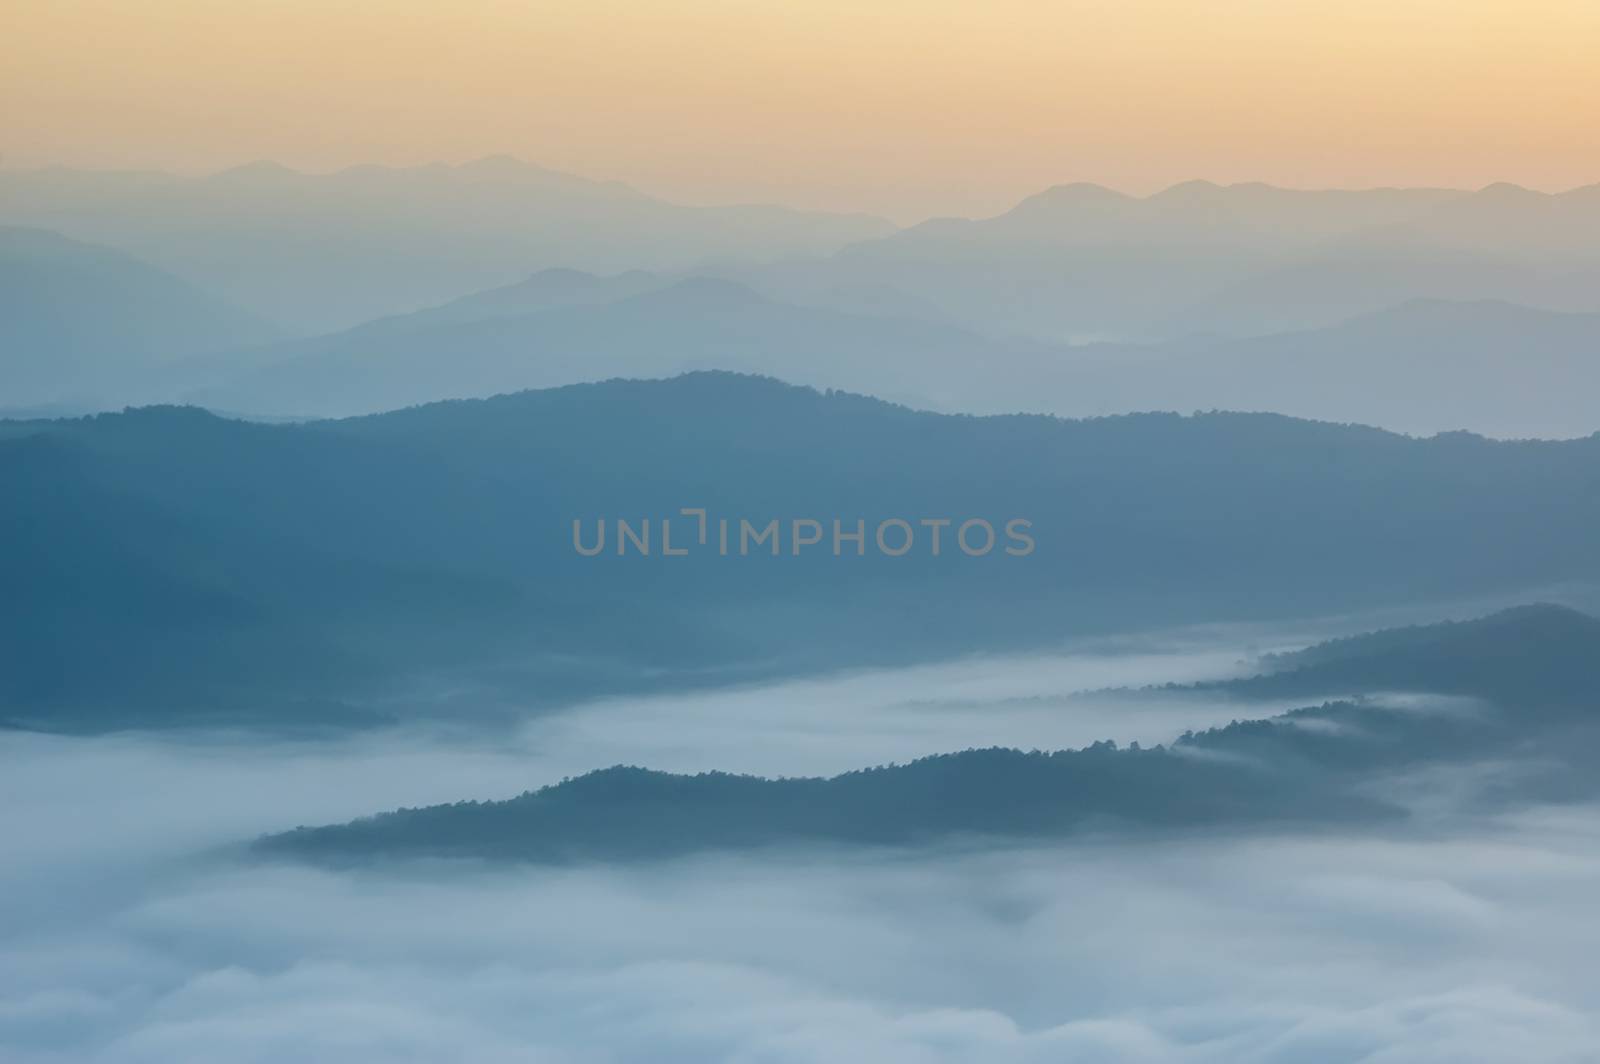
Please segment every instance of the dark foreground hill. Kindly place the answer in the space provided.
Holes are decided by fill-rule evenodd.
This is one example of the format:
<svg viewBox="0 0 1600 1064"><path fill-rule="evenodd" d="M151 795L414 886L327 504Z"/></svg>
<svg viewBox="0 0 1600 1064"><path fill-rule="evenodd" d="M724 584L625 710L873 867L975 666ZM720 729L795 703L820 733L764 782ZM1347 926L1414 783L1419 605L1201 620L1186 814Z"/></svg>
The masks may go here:
<svg viewBox="0 0 1600 1064"><path fill-rule="evenodd" d="M71 421L8 423L0 433L0 704L7 718L48 727L107 727L207 719L326 719L328 701L470 692L475 704L555 699L629 685L733 679L767 672L926 658L953 652L1048 645L1063 636L1205 620L1279 617L1600 577L1600 439L1502 444L1460 434L1424 439L1265 415L1141 415L1083 421L930 415L868 399L725 374L698 374L662 381L620 381L432 405L349 421L273 426L225 420L190 408L152 408ZM618 520L652 525L650 555L620 545ZM574 521L590 547L605 523L606 547L592 558L574 549ZM741 548L742 521L777 534ZM1016 519L1033 548L1005 534ZM663 521L678 552L663 556Z"/></svg>
<svg viewBox="0 0 1600 1064"><path fill-rule="evenodd" d="M1547 646L1552 617L1546 610L1516 610L1464 626L1442 638L1411 638L1386 632L1346 642L1346 649L1379 646L1386 662L1415 661L1414 674L1428 673L1448 692L1477 688L1489 672L1503 694L1484 705L1389 708L1382 701L1338 702L1189 735L1150 750L1104 743L1073 751L972 750L822 779L766 779L717 773L683 776L618 766L505 800L404 810L336 826L302 829L258 841L258 852L332 861L397 856L449 856L546 861L659 857L705 850L798 843L916 844L971 837L1050 838L1076 832L1259 826L1285 821L1333 825L1404 815L1384 781L1454 767L1486 806L1592 795L1600 762L1600 688L1591 682L1555 709L1539 693L1526 702L1511 689L1539 666L1569 677L1592 670L1600 621L1578 615L1567 638ZM1519 670L1518 656L1537 647L1538 662ZM1479 762L1494 764L1493 772L1476 772Z"/></svg>
<svg viewBox="0 0 1600 1064"><path fill-rule="evenodd" d="M1265 698L1337 696L1369 692L1430 692L1477 697L1529 707L1563 707L1600 703L1600 619L1558 605L1538 604L1509 609L1475 620L1396 628L1323 643L1299 652L1269 658L1272 672L1213 685L1242 696Z"/></svg>

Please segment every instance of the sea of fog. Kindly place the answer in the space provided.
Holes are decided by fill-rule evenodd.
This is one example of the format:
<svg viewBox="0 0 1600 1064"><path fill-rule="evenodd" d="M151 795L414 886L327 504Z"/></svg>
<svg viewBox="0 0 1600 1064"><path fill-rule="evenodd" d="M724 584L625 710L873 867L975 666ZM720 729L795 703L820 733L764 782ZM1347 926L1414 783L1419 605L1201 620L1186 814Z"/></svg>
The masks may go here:
<svg viewBox="0 0 1600 1064"><path fill-rule="evenodd" d="M0 732L0 1061L233 1062L970 1061L1444 1062L1600 1060L1599 930L1590 900L1600 891L1600 819L1589 809L1537 810L1493 822L1446 821L1384 834L1220 835L1140 843L1103 839L987 850L816 850L560 868L429 862L341 872L247 861L234 846L258 833L416 804L504 797L607 764L797 775L827 773L973 746L1071 747L1106 738L1145 743L1282 708L1140 689L1249 672L1256 656L1318 635L1213 629L1128 645L1077 646L1056 655L977 659L688 694L608 699L533 717L493 736L432 726L317 739L182 733L66 737Z"/></svg>

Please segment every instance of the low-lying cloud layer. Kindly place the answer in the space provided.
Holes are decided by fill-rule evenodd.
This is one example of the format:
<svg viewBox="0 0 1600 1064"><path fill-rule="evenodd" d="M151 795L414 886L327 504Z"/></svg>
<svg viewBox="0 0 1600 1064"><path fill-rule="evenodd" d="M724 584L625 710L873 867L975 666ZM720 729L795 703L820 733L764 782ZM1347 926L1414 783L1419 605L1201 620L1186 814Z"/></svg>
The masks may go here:
<svg viewBox="0 0 1600 1064"><path fill-rule="evenodd" d="M0 1040L11 1060L205 1061L592 1060L1580 1061L1600 1048L1588 973L1600 939L1587 912L1600 880L1600 843L1590 809L1445 839L1215 839L1137 847L1106 844L980 854L814 855L561 870L423 867L378 874L336 875L297 868L202 867L137 888L76 920L8 930Z"/></svg>
<svg viewBox="0 0 1600 1064"><path fill-rule="evenodd" d="M609 701L531 722L495 746L409 732L316 743L266 743L213 736L62 738L0 735L0 895L0 1059L22 1062L280 1062L724 1060L1333 1062L1587 1061L1600 1055L1599 993L1590 978L1600 934L1589 914L1600 880L1600 820L1591 809L1540 810L1468 827L1450 817L1406 833L1218 836L986 850L795 851L634 865L540 868L428 862L345 873L243 861L230 845L260 832L407 804L504 795L618 759L667 768L813 773L974 744L1071 745L1097 737L1158 742L1177 730L1246 714L1227 702L1180 702L1162 709L1144 695L1064 697L1075 690L1227 674L1242 653L1211 645L1171 655L967 663L692 697Z"/></svg>

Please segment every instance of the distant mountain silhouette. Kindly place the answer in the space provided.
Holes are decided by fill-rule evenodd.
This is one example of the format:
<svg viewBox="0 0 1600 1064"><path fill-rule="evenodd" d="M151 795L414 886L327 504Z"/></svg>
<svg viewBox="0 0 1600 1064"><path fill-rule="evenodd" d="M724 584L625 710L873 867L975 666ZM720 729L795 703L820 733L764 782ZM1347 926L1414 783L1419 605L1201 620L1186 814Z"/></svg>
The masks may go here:
<svg viewBox="0 0 1600 1064"><path fill-rule="evenodd" d="M773 206L686 207L656 199L619 183L588 180L501 156L457 166L354 167L331 174L304 174L275 164L257 163L204 178L75 170L0 171L0 222L45 226L79 239L110 243L184 277L206 282L227 298L309 334L347 328L374 318L414 310L485 288L508 285L542 267L562 267L604 272L684 268L713 259L761 260L831 252L849 243L891 232L892 224L873 217L806 212Z"/></svg>
<svg viewBox="0 0 1600 1064"><path fill-rule="evenodd" d="M1156 410L1249 409L1426 434L1463 428L1503 437L1573 437L1600 430L1600 419L1588 397L1600 388L1600 314L1565 314L1491 302L1415 301L1323 329L1238 340L1199 338L1158 345L1055 345L987 337L951 325L789 304L724 280L627 274L610 278L553 270L515 285L337 334L175 368L135 399L192 402L235 413L336 416L372 412L444 398L466 398L624 376L660 376L698 369L730 369L871 394L930 409L979 413L1025 411L1081 416Z"/></svg>
<svg viewBox="0 0 1600 1064"><path fill-rule="evenodd" d="M43 230L0 227L0 393L6 405L17 407L115 393L152 366L188 355L261 342L279 334L272 326L179 279L119 251L77 242Z"/></svg>
<svg viewBox="0 0 1600 1064"><path fill-rule="evenodd" d="M1144 749L1101 743L1076 751L972 750L825 778L767 779L714 772L685 777L619 765L505 800L408 809L333 826L300 829L259 839L253 849L263 855L339 862L414 856L550 861L638 860L720 849L845 843L902 846L957 841L1051 838L1078 832L1174 831L1262 826L1284 822L1338 824L1404 815L1378 785L1387 777L1481 760L1524 759L1540 771L1480 782L1476 801L1497 805L1594 797L1600 786L1600 713L1593 681L1600 640L1600 620L1546 606L1507 611L1479 621L1358 637L1306 652L1317 663L1385 661L1365 679L1382 685L1393 674L1429 677L1429 690L1494 689L1495 705L1483 713L1420 712L1372 703L1338 702L1182 736L1169 745ZM1525 702L1548 706L1542 691L1522 692L1519 685L1541 680L1520 654L1537 650L1538 667L1585 680L1577 700L1561 702L1562 712L1528 715Z"/></svg>
<svg viewBox="0 0 1600 1064"><path fill-rule="evenodd" d="M1600 293L1600 189L1549 195L1497 184L1477 192L1425 189L1301 192L1254 184L1187 182L1146 198L1081 184L1047 189L993 219L938 219L897 233L886 222L755 207L691 208L668 205L616 183L587 181L502 157L459 166L363 167L315 176L260 162L202 179L73 171L0 172L0 216L117 244L246 306L265 307L319 336L264 346L246 329L226 353L157 372L111 378L82 364L69 391L6 398L23 411L49 401L77 410L180 401L262 416L340 415L621 376L655 376L712 368L761 373L947 411L1094 415L1157 409L1261 409L1424 434L1461 428L1505 437L1582 435L1600 429L1583 398L1594 389ZM98 319L72 304L34 303L30 313L57 316L34 331L61 337L63 353L32 347L36 364L73 365L72 336ZM211 331L206 313L172 305L152 321L174 334ZM173 353L210 352L179 335ZM710 280L743 286L709 299Z"/></svg>
<svg viewBox="0 0 1600 1064"><path fill-rule="evenodd" d="M192 409L154 408L73 421L7 423L0 440L0 583L0 715L53 727L98 727L220 714L261 722L322 715L326 699L447 689L504 690L532 703L650 682L655 685L1050 644L1062 636L1207 620L1281 617L1600 578L1600 500L1591 490L1600 440L1507 444L1459 434L1425 440L1266 415L1146 415L1083 421L945 416L717 372L660 381L619 381L424 406L350 421L268 426L224 420ZM927 527L908 556L880 555L872 531L888 518L1032 522L1033 554L968 557L950 542L934 557ZM785 523L781 554L659 556L660 521L673 517L675 544L693 535L682 506L734 521ZM657 524L654 556L578 556L571 525L649 518ZM831 552L832 520L864 523L863 555ZM788 522L817 519L830 541L794 555Z"/></svg>
<svg viewBox="0 0 1600 1064"><path fill-rule="evenodd" d="M513 317L568 307L602 305L668 285L669 280L637 269L607 278L573 269L551 268L539 271L516 283L463 296L438 306L377 320L357 327L346 334L366 338L419 328L468 323L506 317Z"/></svg>
<svg viewBox="0 0 1600 1064"><path fill-rule="evenodd" d="M1397 189L1307 191L1193 181L1141 198L1082 183L1044 190L992 219L937 219L900 231L878 219L755 206L700 208L671 205L614 182L590 181L501 156L459 166L358 167L319 176L260 162L201 179L55 169L0 172L0 223L34 225L121 248L308 334L334 331L514 283L536 270L556 267L595 272L720 272L781 300L955 325L994 337L1153 342L1206 332L1237 336L1319 328L1414 299L1499 300L1553 310L1600 313L1600 193L1592 186L1553 196L1499 184L1481 190Z"/></svg>
<svg viewBox="0 0 1600 1064"><path fill-rule="evenodd" d="M330 416L377 412L447 398L469 398L618 377L666 376L692 370L719 369L772 375L818 387L840 387L924 406L1002 410L1038 391L1028 389L1057 353L1034 343L992 341L952 327L783 303L728 280L703 277L669 280L635 273L602 279L583 274L540 275L520 285L326 337L286 343L228 360L175 369L162 395L230 412Z"/></svg>
<svg viewBox="0 0 1600 1064"><path fill-rule="evenodd" d="M1476 193L1450 190L1297 191L1256 184L1218 185L1196 180L1141 199L1082 184L1042 191L1000 216L978 220L939 219L854 245L810 270L838 286L869 281L889 286L938 309L942 319L991 335L1024 334L1049 341L1103 339L1149 343L1201 332L1237 336L1316 328L1414 299L1497 299L1557 310L1600 312L1600 196L1585 188L1555 196L1494 186ZM814 283L781 266L774 275L795 288Z"/></svg>
<svg viewBox="0 0 1600 1064"><path fill-rule="evenodd" d="M1236 340L1196 340L1144 348L1104 345L1072 351L1057 364L1052 383L1035 382L1035 394L1066 397L1061 413L1121 412L1136 409L1225 409L1270 411L1321 420L1354 421L1419 434L1464 429L1506 438L1583 436L1600 430L1600 419L1585 398L1600 387L1600 314L1576 314L1537 310L1494 301L1460 302L1418 300L1321 329Z"/></svg>

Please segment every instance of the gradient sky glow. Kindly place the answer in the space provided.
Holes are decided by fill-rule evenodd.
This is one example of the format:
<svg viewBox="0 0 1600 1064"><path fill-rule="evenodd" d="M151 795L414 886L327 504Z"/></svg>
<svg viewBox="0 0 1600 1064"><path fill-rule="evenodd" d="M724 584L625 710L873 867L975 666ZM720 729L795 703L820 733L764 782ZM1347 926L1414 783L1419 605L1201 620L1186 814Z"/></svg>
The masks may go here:
<svg viewBox="0 0 1600 1064"><path fill-rule="evenodd" d="M1185 179L1264 180L1289 186L1480 185L1503 179L1550 191L1600 181L1600 4L1593 0L972 0L580 0L0 0L0 163L209 171L265 157L313 171L366 162L458 161L500 152L691 202L765 200L884 213L906 222L931 214L993 213L1050 184L1083 179L1142 193Z"/></svg>

